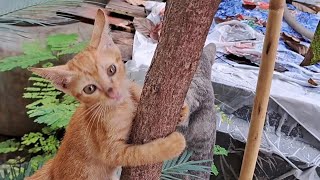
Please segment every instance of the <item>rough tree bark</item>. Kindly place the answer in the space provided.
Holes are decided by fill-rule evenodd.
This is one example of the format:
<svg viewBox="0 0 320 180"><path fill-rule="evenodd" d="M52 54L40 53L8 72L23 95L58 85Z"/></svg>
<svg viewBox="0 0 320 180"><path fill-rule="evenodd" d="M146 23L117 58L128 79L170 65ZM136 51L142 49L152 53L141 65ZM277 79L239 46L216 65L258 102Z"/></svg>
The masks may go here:
<svg viewBox="0 0 320 180"><path fill-rule="evenodd" d="M166 136L175 130L179 117L179 113L183 104L187 91L195 71L196 71L207 34L220 0L172 0L167 1L164 19L164 26L161 33L162 34L149 70L146 76L141 98L140 103L137 110L137 114L133 126L133 131L130 138L131 143L140 144L148 142L154 139ZM132 168L123 168L121 180L156 180L160 178L161 164L155 164Z"/></svg>

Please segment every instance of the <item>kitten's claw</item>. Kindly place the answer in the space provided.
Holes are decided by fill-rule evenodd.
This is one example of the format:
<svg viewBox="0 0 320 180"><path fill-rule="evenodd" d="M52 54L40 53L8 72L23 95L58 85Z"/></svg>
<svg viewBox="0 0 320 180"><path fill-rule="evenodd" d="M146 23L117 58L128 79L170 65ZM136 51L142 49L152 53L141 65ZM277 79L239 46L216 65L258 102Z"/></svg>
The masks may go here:
<svg viewBox="0 0 320 180"><path fill-rule="evenodd" d="M185 101L184 104L180 113L180 118L178 124L180 125L184 123L189 117L190 110L188 105Z"/></svg>

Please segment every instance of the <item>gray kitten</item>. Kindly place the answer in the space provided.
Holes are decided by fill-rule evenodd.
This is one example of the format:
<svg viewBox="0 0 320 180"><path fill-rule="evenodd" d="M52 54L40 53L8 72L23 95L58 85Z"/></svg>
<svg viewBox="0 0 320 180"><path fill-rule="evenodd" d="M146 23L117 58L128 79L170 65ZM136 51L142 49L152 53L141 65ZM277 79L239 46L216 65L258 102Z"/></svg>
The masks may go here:
<svg viewBox="0 0 320 180"><path fill-rule="evenodd" d="M199 65L193 78L190 86L186 96L186 102L189 106L190 110L190 114L188 120L178 127L177 129L184 134L187 141L187 151L192 151L193 153L190 160L213 160L213 150L215 142L216 136L216 114L214 104L214 93L211 80L211 69L214 62L216 51L216 46L211 43L204 47L201 57ZM204 179L209 180L211 174L203 172L191 172L191 174L195 175ZM203 164L211 167L212 162ZM190 177L184 177L187 180L192 178Z"/></svg>

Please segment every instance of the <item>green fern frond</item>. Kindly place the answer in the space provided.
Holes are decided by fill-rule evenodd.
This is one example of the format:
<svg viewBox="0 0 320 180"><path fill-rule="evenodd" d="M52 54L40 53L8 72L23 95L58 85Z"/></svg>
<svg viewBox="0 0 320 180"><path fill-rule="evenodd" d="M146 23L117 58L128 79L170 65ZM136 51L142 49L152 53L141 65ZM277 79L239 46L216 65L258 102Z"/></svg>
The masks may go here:
<svg viewBox="0 0 320 180"><path fill-rule="evenodd" d="M87 47L88 43L89 42L81 42L77 44L76 43L73 47L72 45L72 48L68 48L62 49L59 53L58 51L57 55L60 56L68 54L74 54L78 53Z"/></svg>
<svg viewBox="0 0 320 180"><path fill-rule="evenodd" d="M48 104L40 106L37 108L33 110L28 111L29 116L32 117L37 117L34 121L41 124L45 124L49 126L54 129L57 129L62 128L67 126L77 106L77 104L76 103L67 105L68 104L62 104L56 103L58 104Z"/></svg>
<svg viewBox="0 0 320 180"><path fill-rule="evenodd" d="M29 81L32 81L33 83L31 87L29 87L25 88L26 92L23 94L23 98L30 99L39 99L28 105L27 106L28 109L34 109L39 104L44 104L57 103L58 100L55 98L58 96L62 93L54 88L50 81L47 80L35 75L32 75L29 79Z"/></svg>
<svg viewBox="0 0 320 180"><path fill-rule="evenodd" d="M8 57L0 60L0 71L7 71L17 67L24 68L30 67L45 61L52 60L58 60L60 56L68 54L74 54L78 53L83 50L86 46L88 42L78 42L78 34L55 34L57 35L52 35L47 38L45 45L41 45L39 42L35 42L27 43L23 44L23 54L19 56Z"/></svg>
<svg viewBox="0 0 320 180"><path fill-rule="evenodd" d="M34 101L32 103L27 105L26 108L28 109L27 113L30 118L34 118L34 121L41 124L45 124L49 126L53 129L63 128L67 126L71 117L79 103L72 97L67 95L62 96L63 93L57 90L51 83L51 82L33 74L28 80L32 82L32 86L25 88L25 92L22 98L31 99ZM85 48L86 43L79 43L77 34L55 34L57 35L52 35L47 38L47 50L52 54L57 54L58 56L66 54L77 53ZM40 46L34 43L24 47L24 51L26 55L31 55L40 52L35 48ZM53 66L53 63L47 63L42 66L47 67ZM20 65L18 61L14 66ZM57 59L59 57L52 55Z"/></svg>
<svg viewBox="0 0 320 180"><path fill-rule="evenodd" d="M55 136L55 134L54 134L47 136L44 134L39 132L35 133L31 132L32 133L26 134L21 138L21 144L32 148L27 149L29 150L27 151L32 154L41 152L47 155L50 154L54 154L56 153L59 146L60 142Z"/></svg>
<svg viewBox="0 0 320 180"><path fill-rule="evenodd" d="M34 75L29 78L30 81L33 81L32 86L25 88L26 92L23 95L24 98L30 99L34 99L35 101L25 107L28 109L27 113L30 118L35 118L35 122L42 124L45 124L49 126L53 129L57 129L62 128L67 126L71 117L79 103L71 96L65 95L61 98L59 98L62 93L54 88L52 84L48 81L35 75Z"/></svg>
<svg viewBox="0 0 320 180"><path fill-rule="evenodd" d="M57 129L65 127L68 125L69 121L75 110L78 105L78 102L74 99L69 97L61 101L58 99L50 97L46 97L48 98L41 99L30 104L26 107L30 110L26 113L32 118L36 118L35 119L34 121L41 124L45 124L49 126L54 129Z"/></svg>
<svg viewBox="0 0 320 180"><path fill-rule="evenodd" d="M20 142L18 142L14 139L10 139L2 142L0 142L0 154L5 153L15 152L19 150L20 150Z"/></svg>
<svg viewBox="0 0 320 180"><path fill-rule="evenodd" d="M76 44L78 39L78 35L76 34L67 34L69 35L63 34L57 34L53 35L50 35L47 39L47 45L49 46L52 51L56 51L65 50L66 48L70 48L72 45Z"/></svg>
<svg viewBox="0 0 320 180"><path fill-rule="evenodd" d="M57 58L51 52L48 48L44 48L39 45L40 44L34 43L33 43L31 49L30 45L24 45L24 54L19 56L8 57L1 60L0 63L0 71L7 71L17 67L24 68L30 67L43 61L52 60L56 60Z"/></svg>
<svg viewBox="0 0 320 180"><path fill-rule="evenodd" d="M57 35L52 35L47 38L47 43L51 50L54 51L58 51L56 56L60 56L68 54L74 54L78 53L84 49L87 45L89 43L85 42L78 42L78 35L76 34L67 34L69 35L63 34L55 34Z"/></svg>
<svg viewBox="0 0 320 180"><path fill-rule="evenodd" d="M196 176L189 173L189 171L200 171L210 173L211 171L211 167L207 166L201 165L202 163L211 162L213 161L209 160L191 161L189 161L189 160L192 155L192 152L188 152L186 151L179 157L175 158L171 160L165 161L162 167L161 178L161 179L166 180L181 180L173 175L180 175L194 177L200 179L202 178Z"/></svg>

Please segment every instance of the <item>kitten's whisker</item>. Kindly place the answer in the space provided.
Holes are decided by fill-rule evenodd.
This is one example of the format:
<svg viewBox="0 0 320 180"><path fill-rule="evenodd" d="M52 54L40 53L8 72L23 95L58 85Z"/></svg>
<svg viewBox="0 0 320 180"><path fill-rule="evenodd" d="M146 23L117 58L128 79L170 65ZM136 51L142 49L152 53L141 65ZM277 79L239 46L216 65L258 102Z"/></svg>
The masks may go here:
<svg viewBox="0 0 320 180"><path fill-rule="evenodd" d="M103 106L102 105L99 112L99 116L96 123L97 133L97 137L99 137L99 126L100 120L102 117Z"/></svg>
<svg viewBox="0 0 320 180"><path fill-rule="evenodd" d="M84 117L89 113L93 111L99 104L100 103L97 103L93 105L88 108L82 112L78 115L80 118Z"/></svg>
<svg viewBox="0 0 320 180"><path fill-rule="evenodd" d="M97 104L94 105L87 109L83 112L82 112L80 116L79 114L79 118L84 120L85 119L86 119L89 114L92 113L97 106Z"/></svg>
<svg viewBox="0 0 320 180"><path fill-rule="evenodd" d="M102 104L99 109L99 111L97 117L94 122L95 124L96 122L96 129L97 127L96 134L98 138L99 136L99 124L102 113L102 108L103 110Z"/></svg>
<svg viewBox="0 0 320 180"><path fill-rule="evenodd" d="M97 104L96 108L94 108L96 111L93 112L90 116L88 121L89 121L86 128L85 133L86 136L87 134L87 132L92 120L94 119L92 118L96 115L94 114L97 114L97 109L98 108L100 104L97 103Z"/></svg>
<svg viewBox="0 0 320 180"><path fill-rule="evenodd" d="M92 125L89 124L93 123L92 124L94 123L94 119L95 115L99 112L96 111L99 109L96 109L91 115L90 114L89 121L86 128L85 134L86 136L90 136L90 135L91 128L89 128L91 126L92 128ZM88 143L88 142L90 138L87 138L86 142ZM89 130L88 132L88 127L89 129Z"/></svg>
<svg viewBox="0 0 320 180"><path fill-rule="evenodd" d="M98 122L103 132L103 120L105 117L106 110L106 106L104 104L103 107L101 115L102 115L100 119L99 118L99 122Z"/></svg>
<svg viewBox="0 0 320 180"><path fill-rule="evenodd" d="M91 125L89 129L89 136L91 134L91 130L93 126L93 125L95 122L95 120L98 116L101 108L101 104L99 104L98 108L97 106L97 111L95 111L95 113L92 118L92 120L93 120Z"/></svg>

